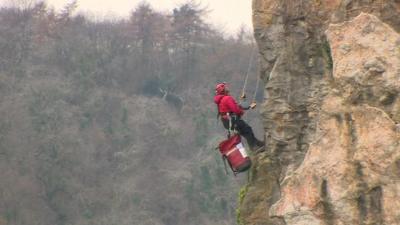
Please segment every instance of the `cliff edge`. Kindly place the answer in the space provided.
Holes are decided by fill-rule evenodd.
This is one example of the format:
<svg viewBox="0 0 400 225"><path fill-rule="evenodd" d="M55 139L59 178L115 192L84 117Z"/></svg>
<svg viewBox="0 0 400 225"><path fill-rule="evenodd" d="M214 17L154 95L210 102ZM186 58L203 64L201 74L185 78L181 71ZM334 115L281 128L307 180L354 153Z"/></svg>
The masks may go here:
<svg viewBox="0 0 400 225"><path fill-rule="evenodd" d="M400 224L400 134L399 130L400 116L400 2L396 0L381 1L343 0L295 1L253 0L254 33L260 50L261 74L266 83L266 97L262 112L264 121L267 151L255 157L249 183L242 196L239 208L239 223L253 225L345 225Z"/></svg>

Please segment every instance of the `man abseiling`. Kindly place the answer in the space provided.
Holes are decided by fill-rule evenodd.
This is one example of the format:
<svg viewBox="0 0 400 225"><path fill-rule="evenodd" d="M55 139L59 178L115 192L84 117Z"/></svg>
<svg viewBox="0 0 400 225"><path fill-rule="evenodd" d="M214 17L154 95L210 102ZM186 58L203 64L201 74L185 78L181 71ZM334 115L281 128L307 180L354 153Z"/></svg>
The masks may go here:
<svg viewBox="0 0 400 225"><path fill-rule="evenodd" d="M221 119L223 125L225 129L229 130L236 130L239 134L245 138L251 150L259 152L264 150L264 143L256 138L251 127L241 118L243 115L245 110L251 109L255 107L255 104L253 104L248 107L243 107L237 103L233 97L229 93L228 87L226 83L220 83L216 85L215 92L214 102L218 107L218 112Z"/></svg>

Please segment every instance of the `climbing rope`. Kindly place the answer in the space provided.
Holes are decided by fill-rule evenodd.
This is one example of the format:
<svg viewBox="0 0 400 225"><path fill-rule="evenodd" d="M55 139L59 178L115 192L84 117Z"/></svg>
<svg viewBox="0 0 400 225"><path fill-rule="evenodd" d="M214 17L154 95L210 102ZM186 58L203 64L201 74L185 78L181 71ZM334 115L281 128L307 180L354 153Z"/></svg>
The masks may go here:
<svg viewBox="0 0 400 225"><path fill-rule="evenodd" d="M256 47L253 43L253 45L250 58L248 67L246 73L244 83L242 90L242 92L240 98L241 99L247 98L246 97L246 90L249 76L251 68L252 68L253 61L255 48Z"/></svg>
<svg viewBox="0 0 400 225"><path fill-rule="evenodd" d="M249 62L248 68L247 69L243 86L242 91L240 98L240 104L242 100L246 98L246 92L248 80L251 68L252 68L253 64L256 47L256 46L254 43L253 45ZM256 98L258 91L260 80L261 80L260 75L257 75L257 77L256 88L255 88L251 103L250 103L252 108L254 108L256 104Z"/></svg>
<svg viewBox="0 0 400 225"><path fill-rule="evenodd" d="M255 103L254 104L256 103L256 98L258 91L259 85L261 78L260 74L258 74L257 77L256 87L253 95L253 99L252 99L251 103Z"/></svg>

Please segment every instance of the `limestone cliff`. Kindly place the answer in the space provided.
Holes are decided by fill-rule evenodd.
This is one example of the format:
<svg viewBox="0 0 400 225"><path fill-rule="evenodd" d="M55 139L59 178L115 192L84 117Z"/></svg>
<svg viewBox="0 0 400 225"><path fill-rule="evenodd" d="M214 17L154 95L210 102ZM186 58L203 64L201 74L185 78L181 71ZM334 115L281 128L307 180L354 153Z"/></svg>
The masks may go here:
<svg viewBox="0 0 400 225"><path fill-rule="evenodd" d="M400 121L400 0L379 1L375 0L253 0L254 31L260 52L261 74L266 82L266 100L262 107L263 113L267 151L255 157L251 177L239 209L239 223L253 225L311 225L315 224L328 225L384 224L391 225L400 224L400 133L397 125Z"/></svg>

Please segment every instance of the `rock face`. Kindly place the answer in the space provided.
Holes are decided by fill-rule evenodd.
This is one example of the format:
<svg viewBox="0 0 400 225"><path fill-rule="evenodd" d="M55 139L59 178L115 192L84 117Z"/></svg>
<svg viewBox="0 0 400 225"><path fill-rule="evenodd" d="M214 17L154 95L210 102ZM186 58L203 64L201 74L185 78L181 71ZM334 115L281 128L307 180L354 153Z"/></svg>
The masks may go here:
<svg viewBox="0 0 400 225"><path fill-rule="evenodd" d="M252 225L315 225L345 225L400 224L400 149L400 135L399 131L400 111L400 1L354 1L328 0L310 1L253 0L255 35L260 50L261 72L266 82L266 100L263 106L264 125L268 151L255 157L255 163L245 197L241 201L239 223Z"/></svg>

